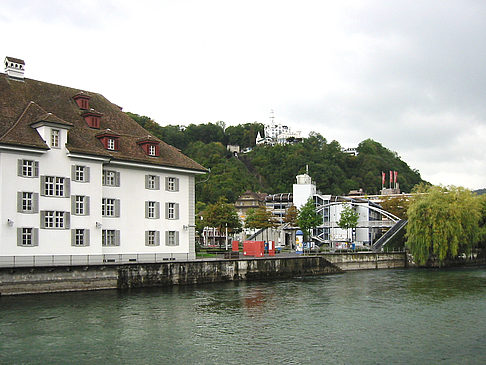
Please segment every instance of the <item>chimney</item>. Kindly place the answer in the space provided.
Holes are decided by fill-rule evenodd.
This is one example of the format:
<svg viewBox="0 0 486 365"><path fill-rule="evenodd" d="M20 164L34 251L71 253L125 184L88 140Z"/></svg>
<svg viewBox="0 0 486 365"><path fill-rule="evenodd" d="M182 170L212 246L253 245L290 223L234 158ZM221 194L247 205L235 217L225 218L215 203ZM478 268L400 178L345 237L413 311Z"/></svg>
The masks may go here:
<svg viewBox="0 0 486 365"><path fill-rule="evenodd" d="M25 63L23 60L7 56L4 61L5 67L5 72L10 78L22 81L24 80L24 75Z"/></svg>

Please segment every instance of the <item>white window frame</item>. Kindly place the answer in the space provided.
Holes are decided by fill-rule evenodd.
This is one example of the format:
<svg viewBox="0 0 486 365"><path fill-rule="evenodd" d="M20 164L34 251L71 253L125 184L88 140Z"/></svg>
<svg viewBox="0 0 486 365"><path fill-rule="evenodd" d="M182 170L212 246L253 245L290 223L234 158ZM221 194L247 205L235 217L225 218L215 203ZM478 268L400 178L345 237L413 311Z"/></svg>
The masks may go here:
<svg viewBox="0 0 486 365"><path fill-rule="evenodd" d="M179 178L171 176L169 176L165 178L166 186L166 191L176 192L179 191Z"/></svg>
<svg viewBox="0 0 486 365"><path fill-rule="evenodd" d="M145 175L145 188L151 190L160 190L160 177L156 175Z"/></svg>
<svg viewBox="0 0 486 365"><path fill-rule="evenodd" d="M51 148L60 148L60 138L61 134L59 129L51 129Z"/></svg>
<svg viewBox="0 0 486 365"><path fill-rule="evenodd" d="M145 231L145 245L148 246L159 246L160 244L160 231L154 230L147 230L149 231Z"/></svg>
<svg viewBox="0 0 486 365"><path fill-rule="evenodd" d="M109 198L102 198L102 216L105 217L120 217L120 201L119 199Z"/></svg>
<svg viewBox="0 0 486 365"><path fill-rule="evenodd" d="M179 203L171 202L167 202L166 205L166 219L171 220L175 220L179 219Z"/></svg>
<svg viewBox="0 0 486 365"><path fill-rule="evenodd" d="M41 211L41 228L46 229L68 229L70 221L70 213L63 211Z"/></svg>
<svg viewBox="0 0 486 365"><path fill-rule="evenodd" d="M34 178L39 176L39 162L34 160L24 159L19 159L18 162L18 176L23 177L30 178Z"/></svg>
<svg viewBox="0 0 486 365"><path fill-rule="evenodd" d="M70 193L70 180L69 178L53 176L41 176L41 182L42 186L41 187L42 195L50 197L69 197Z"/></svg>
<svg viewBox="0 0 486 365"><path fill-rule="evenodd" d="M115 150L115 139L111 138L107 138L107 149L110 150Z"/></svg>
<svg viewBox="0 0 486 365"><path fill-rule="evenodd" d="M28 227L21 227L17 228L17 246L26 247L31 247L38 246L38 228Z"/></svg>
<svg viewBox="0 0 486 365"><path fill-rule="evenodd" d="M119 187L120 185L120 173L116 171L112 170L103 170L102 181L102 185L104 186L108 186Z"/></svg>
<svg viewBox="0 0 486 365"><path fill-rule="evenodd" d="M179 246L179 232L177 231L166 231L166 243L165 241L166 246Z"/></svg>
<svg viewBox="0 0 486 365"><path fill-rule="evenodd" d="M89 246L90 236L90 231L89 229L81 228L71 229L72 239L71 245L75 247L85 247Z"/></svg>
<svg viewBox="0 0 486 365"><path fill-rule="evenodd" d="M149 144L148 147L148 155L151 156L156 156L156 150L157 150L155 145L151 144Z"/></svg>
<svg viewBox="0 0 486 365"><path fill-rule="evenodd" d="M89 174L89 168L88 166L78 165L72 165L72 180L78 182L89 182L90 179Z"/></svg>
<svg viewBox="0 0 486 365"><path fill-rule="evenodd" d="M110 246L108 247L120 246L120 232L119 230L109 229L103 229L102 232L102 246Z"/></svg>
<svg viewBox="0 0 486 365"><path fill-rule="evenodd" d="M85 205L85 196L76 195L75 198L75 210L73 213L77 215L85 215L85 210L86 212Z"/></svg>
<svg viewBox="0 0 486 365"><path fill-rule="evenodd" d="M38 213L38 208L39 202L38 193L30 192L18 192L17 195L17 208L18 206L17 212L22 213L32 214L33 213Z"/></svg>

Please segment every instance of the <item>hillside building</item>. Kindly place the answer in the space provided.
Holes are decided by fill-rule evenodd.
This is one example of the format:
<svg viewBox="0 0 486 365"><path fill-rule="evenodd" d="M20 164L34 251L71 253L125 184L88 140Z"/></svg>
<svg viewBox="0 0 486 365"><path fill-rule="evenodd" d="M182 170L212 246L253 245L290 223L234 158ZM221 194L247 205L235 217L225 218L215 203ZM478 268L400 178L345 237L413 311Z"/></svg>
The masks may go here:
<svg viewBox="0 0 486 365"><path fill-rule="evenodd" d="M8 56L5 60L5 73L0 76L0 265L7 266L13 263L59 264L66 261L72 264L111 262L155 261L178 258L194 258L195 175L205 173L205 169L175 148L152 136L101 94L24 78L25 62Z"/></svg>

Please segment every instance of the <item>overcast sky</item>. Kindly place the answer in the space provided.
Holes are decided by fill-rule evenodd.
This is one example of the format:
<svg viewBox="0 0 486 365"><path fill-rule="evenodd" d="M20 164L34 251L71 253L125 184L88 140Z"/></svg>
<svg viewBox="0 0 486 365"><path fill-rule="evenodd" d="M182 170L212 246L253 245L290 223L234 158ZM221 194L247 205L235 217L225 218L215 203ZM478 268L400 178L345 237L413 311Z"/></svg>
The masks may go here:
<svg viewBox="0 0 486 365"><path fill-rule="evenodd" d="M255 121L267 123L273 108L277 121L306 134L311 131L321 133L328 141L336 140L344 147L354 147L364 139L372 138L397 153L414 169L419 170L423 178L435 184L459 185L474 189L486 187L486 0L391 1L257 0L182 0L134 1L2 0L0 11L1 57L10 56L25 59L26 77L100 93L127 111L149 116L161 125L200 123L223 121L228 125Z"/></svg>

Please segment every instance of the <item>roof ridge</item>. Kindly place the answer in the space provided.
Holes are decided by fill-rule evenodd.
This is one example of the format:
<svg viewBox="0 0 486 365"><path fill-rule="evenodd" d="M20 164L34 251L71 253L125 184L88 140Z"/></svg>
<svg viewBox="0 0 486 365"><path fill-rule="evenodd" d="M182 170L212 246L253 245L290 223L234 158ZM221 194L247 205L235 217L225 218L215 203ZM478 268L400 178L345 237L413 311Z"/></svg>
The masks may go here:
<svg viewBox="0 0 486 365"><path fill-rule="evenodd" d="M24 110L16 121L0 138L2 138L11 132L20 122L27 111L33 104L37 106L39 108L46 113L49 113L46 111L36 103L34 101L30 101L28 105L26 106Z"/></svg>

